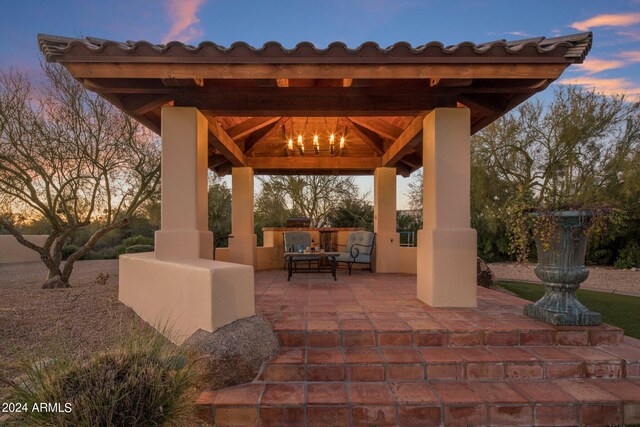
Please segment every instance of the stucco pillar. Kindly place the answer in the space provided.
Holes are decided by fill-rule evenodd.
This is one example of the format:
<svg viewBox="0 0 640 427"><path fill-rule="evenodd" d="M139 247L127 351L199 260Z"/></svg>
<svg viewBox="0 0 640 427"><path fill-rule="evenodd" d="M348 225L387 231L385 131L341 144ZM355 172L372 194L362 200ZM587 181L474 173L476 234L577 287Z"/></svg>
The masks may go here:
<svg viewBox="0 0 640 427"><path fill-rule="evenodd" d="M423 229L418 232L417 287L418 298L429 305L437 307L473 307L477 306L476 291L476 231L470 227L470 114L468 108L437 108L424 118L423 133Z"/></svg>
<svg viewBox="0 0 640 427"><path fill-rule="evenodd" d="M213 235L208 229L208 183L207 179L208 165L207 119L194 107L163 107L162 111L161 126L162 150L161 165L161 229L155 233L155 255L157 259L191 259L196 258L213 259Z"/></svg>
<svg viewBox="0 0 640 427"><path fill-rule="evenodd" d="M374 230L376 234L375 263L376 272L383 273L390 273L399 272L397 259L398 255L399 241L399 235L396 230L396 168L382 167L374 169Z"/></svg>
<svg viewBox="0 0 640 427"><path fill-rule="evenodd" d="M254 231L254 176L253 169L249 167L234 167L232 170L232 236L229 240L229 262L255 266L256 264L256 246L257 240Z"/></svg>

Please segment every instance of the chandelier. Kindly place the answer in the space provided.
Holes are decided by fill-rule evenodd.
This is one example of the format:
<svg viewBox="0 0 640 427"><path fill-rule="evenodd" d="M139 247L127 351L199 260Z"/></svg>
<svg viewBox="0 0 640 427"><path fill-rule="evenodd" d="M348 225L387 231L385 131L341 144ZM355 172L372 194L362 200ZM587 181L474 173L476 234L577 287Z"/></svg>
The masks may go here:
<svg viewBox="0 0 640 427"><path fill-rule="evenodd" d="M338 148L336 148L336 132L329 133L327 121L324 117L326 134L328 134L328 148L325 150L321 150L320 145L320 138L317 132L312 136L312 144L314 155L319 156L321 151L328 151L330 156L335 156L338 149L341 154L343 154L346 149L345 141L346 129L340 137ZM287 152L293 154L296 148L301 156L304 156L305 152L305 142L308 120L309 120L307 116L303 131L297 133L296 142L296 147L294 147L294 138L295 132L292 125L292 130L287 142Z"/></svg>

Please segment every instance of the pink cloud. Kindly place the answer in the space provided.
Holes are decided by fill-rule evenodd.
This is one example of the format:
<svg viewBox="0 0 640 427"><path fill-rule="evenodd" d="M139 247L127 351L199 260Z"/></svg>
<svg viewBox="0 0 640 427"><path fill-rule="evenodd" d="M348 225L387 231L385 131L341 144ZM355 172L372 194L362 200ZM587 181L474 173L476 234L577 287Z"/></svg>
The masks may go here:
<svg viewBox="0 0 640 427"><path fill-rule="evenodd" d="M608 26L619 27L624 27L634 25L640 23L640 13L628 13L626 14L606 14L598 15L586 20L572 23L570 26L581 31L587 31L594 27Z"/></svg>
<svg viewBox="0 0 640 427"><path fill-rule="evenodd" d="M635 50L637 51L629 51L618 54L619 57L624 59L629 62L634 63L640 62L640 50Z"/></svg>
<svg viewBox="0 0 640 427"><path fill-rule="evenodd" d="M589 75L598 73L604 71L614 69L621 68L625 66L626 62L621 60L608 60L593 58L589 58L582 64L577 64L574 70L583 72Z"/></svg>
<svg viewBox="0 0 640 427"><path fill-rule="evenodd" d="M582 77L562 79L559 83L562 84L572 84L582 86L589 89L594 89L598 92L608 95L625 95L629 99L637 101L640 100L640 87L624 78L604 78Z"/></svg>
<svg viewBox="0 0 640 427"><path fill-rule="evenodd" d="M173 40L178 40L186 43L202 36L203 31L195 26L200 22L197 13L205 0L167 0L166 6L172 26L168 32L163 38L163 44Z"/></svg>

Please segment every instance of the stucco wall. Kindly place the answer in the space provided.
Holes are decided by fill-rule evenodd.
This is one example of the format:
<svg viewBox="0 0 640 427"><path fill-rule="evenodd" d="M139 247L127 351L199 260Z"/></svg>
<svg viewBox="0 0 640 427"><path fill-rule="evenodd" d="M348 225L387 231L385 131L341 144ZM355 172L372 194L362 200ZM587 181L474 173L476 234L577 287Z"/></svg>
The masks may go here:
<svg viewBox="0 0 640 427"><path fill-rule="evenodd" d="M5 263L34 262L40 261L40 257L38 253L19 243L13 235L0 235L0 264ZM48 237L47 235L32 235L24 237L29 241L37 245L42 246Z"/></svg>

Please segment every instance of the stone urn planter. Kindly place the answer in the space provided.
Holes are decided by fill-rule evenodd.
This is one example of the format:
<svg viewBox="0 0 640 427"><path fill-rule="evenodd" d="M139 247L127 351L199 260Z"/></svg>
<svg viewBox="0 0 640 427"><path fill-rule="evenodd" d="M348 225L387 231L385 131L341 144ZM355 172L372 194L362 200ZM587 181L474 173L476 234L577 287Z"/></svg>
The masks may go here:
<svg viewBox="0 0 640 427"><path fill-rule="evenodd" d="M545 287L545 295L535 303L526 305L523 312L528 316L555 325L598 325L602 322L600 313L591 311L577 299L576 292L582 282L588 278L589 272L585 265L585 256L588 240L587 230L591 216L589 211L561 211L543 214L550 216L552 227L546 239L541 238L539 231L534 235L538 254L538 263L534 271L536 275L543 283Z"/></svg>

